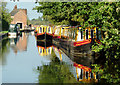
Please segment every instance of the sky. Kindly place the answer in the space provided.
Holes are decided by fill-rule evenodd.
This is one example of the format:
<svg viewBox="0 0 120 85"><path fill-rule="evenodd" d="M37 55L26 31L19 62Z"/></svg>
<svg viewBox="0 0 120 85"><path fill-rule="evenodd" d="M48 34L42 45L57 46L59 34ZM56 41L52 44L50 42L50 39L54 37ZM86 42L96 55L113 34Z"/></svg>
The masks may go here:
<svg viewBox="0 0 120 85"><path fill-rule="evenodd" d="M7 6L6 7L10 13L12 10L13 10L15 5L17 5L17 8L27 9L27 13L28 17L30 20L34 18L36 19L37 18L40 16L42 16L42 13L37 13L37 10L32 10L35 6L39 6L38 2L36 5L35 2L30 1L32 2L12 2L14 1L9 2L11 1L7 2ZM29 0L26 0L27 1ZM25 1L25 0L24 0L24 1Z"/></svg>

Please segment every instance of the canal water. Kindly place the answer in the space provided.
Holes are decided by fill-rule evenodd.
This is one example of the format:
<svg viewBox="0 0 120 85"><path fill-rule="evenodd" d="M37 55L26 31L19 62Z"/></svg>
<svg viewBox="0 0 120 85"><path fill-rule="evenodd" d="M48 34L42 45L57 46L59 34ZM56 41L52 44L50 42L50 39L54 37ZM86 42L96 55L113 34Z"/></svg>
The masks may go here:
<svg viewBox="0 0 120 85"><path fill-rule="evenodd" d="M48 43L47 47L45 42L38 42L36 41L36 37L34 36L34 32L24 33L23 31L22 36L18 36L17 38L5 38L5 39L1 41L2 45L2 49L0 59L1 62L2 60L2 66L1 71L2 71L0 75L2 75L1 78L2 83L81 83L98 82L97 75L95 74L89 74L89 72L91 68L90 64L94 62L94 58L92 56L88 56L86 55L82 57L76 58L72 56L68 56L60 49ZM82 68L87 69L87 71L81 70L84 69ZM85 72L85 76L84 74Z"/></svg>

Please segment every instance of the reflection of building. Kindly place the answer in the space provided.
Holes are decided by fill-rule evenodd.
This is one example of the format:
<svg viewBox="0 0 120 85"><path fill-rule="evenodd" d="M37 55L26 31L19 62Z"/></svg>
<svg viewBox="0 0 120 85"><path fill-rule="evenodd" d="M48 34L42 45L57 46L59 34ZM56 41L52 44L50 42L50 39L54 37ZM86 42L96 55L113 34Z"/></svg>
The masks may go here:
<svg viewBox="0 0 120 85"><path fill-rule="evenodd" d="M16 45L17 49L21 51L25 51L27 48L27 38L25 34L26 33L22 33L22 37L19 38L19 40Z"/></svg>
<svg viewBox="0 0 120 85"><path fill-rule="evenodd" d="M21 51L25 51L27 48L27 37L25 33L22 33L22 37L12 38L10 38L10 42L11 46L13 49L16 54L18 50Z"/></svg>
<svg viewBox="0 0 120 85"><path fill-rule="evenodd" d="M46 44L46 42L37 42L38 51L40 56L46 56L51 54L52 52L52 45L49 43Z"/></svg>
<svg viewBox="0 0 120 85"><path fill-rule="evenodd" d="M11 18L14 20L10 23L13 24L19 24L20 28L24 28L27 24L27 9L17 9L17 5L16 4L13 10L12 10L10 14L11 14Z"/></svg>

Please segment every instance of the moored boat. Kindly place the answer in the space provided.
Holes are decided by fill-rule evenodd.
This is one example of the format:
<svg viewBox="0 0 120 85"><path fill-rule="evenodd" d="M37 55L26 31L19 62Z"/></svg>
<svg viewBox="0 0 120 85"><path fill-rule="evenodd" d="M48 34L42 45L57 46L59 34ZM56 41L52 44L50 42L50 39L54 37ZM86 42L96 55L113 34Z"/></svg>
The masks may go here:
<svg viewBox="0 0 120 85"><path fill-rule="evenodd" d="M96 27L92 28L88 28L82 29L82 27L80 26L76 26L72 27L72 26L70 27L60 27L62 28L61 30L63 31L59 31L62 33L59 33L59 37L57 39L57 37L53 39L54 42L62 48L66 50L70 50L67 52L72 52L73 55L76 55L76 53L82 53L80 52L84 53L88 53L90 52L91 54L91 47L94 43L95 42L101 43L99 41L100 37L99 36L100 34L98 33L100 33ZM71 50L73 51L70 51Z"/></svg>
<svg viewBox="0 0 120 85"><path fill-rule="evenodd" d="M19 33L19 29L17 24L10 24L8 35L9 38L16 38L16 37Z"/></svg>
<svg viewBox="0 0 120 85"><path fill-rule="evenodd" d="M38 41L43 41L44 40L48 41L52 41L52 36L53 38L52 33L52 27L43 25L41 25L41 26L37 28L37 32L36 36Z"/></svg>

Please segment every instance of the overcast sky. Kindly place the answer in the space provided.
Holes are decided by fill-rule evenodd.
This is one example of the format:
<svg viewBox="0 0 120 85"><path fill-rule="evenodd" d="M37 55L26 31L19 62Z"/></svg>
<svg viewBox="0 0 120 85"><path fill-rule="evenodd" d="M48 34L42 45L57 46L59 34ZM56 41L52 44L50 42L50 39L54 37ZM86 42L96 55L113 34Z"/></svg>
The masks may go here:
<svg viewBox="0 0 120 85"><path fill-rule="evenodd" d="M37 3L36 5L35 2L32 2L33 1L35 0L30 0L31 2L10 2L10 0L9 1L8 3L7 1L7 6L6 7L9 11L10 13L12 11L15 5L17 5L17 8L27 9L27 13L28 17L30 20L34 18L39 18L37 17L42 16L42 13L37 13L37 11L36 10L32 10L34 7L40 5ZM29 0L24 0L24 1L28 1ZM21 0L19 0L19 1L20 1Z"/></svg>

